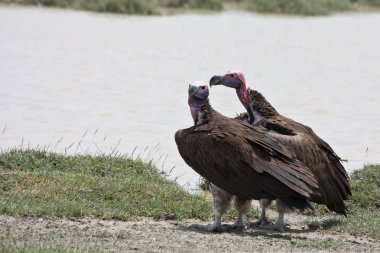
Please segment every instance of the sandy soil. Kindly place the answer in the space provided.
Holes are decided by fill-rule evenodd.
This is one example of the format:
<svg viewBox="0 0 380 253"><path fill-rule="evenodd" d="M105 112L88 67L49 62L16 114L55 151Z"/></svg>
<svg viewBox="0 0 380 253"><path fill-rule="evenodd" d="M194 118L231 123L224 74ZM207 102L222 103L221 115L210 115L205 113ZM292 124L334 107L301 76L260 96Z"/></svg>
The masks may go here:
<svg viewBox="0 0 380 253"><path fill-rule="evenodd" d="M314 240L328 241L340 245L338 251L349 252L380 252L380 241L366 237L358 237L340 233L321 231L308 229L304 222L311 217L297 215L288 216L288 220L292 225L283 233L251 228L247 228L243 231L223 233L210 233L203 231L200 225L204 225L208 223L197 220L188 220L180 221L172 220L156 221L145 218L139 220L126 222L85 218L77 219L64 219L48 217L41 218L29 217L14 217L2 215L0 219L0 238L2 244L17 245L27 245L74 248L112 252L129 252L133 251L148 252L265 252L336 251L334 248L320 249L314 247L308 248L300 246L300 242Z"/></svg>

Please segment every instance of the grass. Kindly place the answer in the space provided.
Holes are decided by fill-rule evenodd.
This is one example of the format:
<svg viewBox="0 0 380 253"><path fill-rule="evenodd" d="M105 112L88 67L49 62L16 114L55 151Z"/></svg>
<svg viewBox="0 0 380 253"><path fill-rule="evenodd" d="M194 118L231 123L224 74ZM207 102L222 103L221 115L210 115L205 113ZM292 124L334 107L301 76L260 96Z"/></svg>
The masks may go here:
<svg viewBox="0 0 380 253"><path fill-rule="evenodd" d="M317 15L326 15L332 12L341 11L346 11L351 9L353 4L348 0L320 0L318 1L312 0L251 0L250 1L246 1L247 9L252 11L268 13L289 14Z"/></svg>
<svg viewBox="0 0 380 253"><path fill-rule="evenodd" d="M314 221L307 224L312 228L320 228L328 230L333 230L342 232L346 232L353 235L366 235L380 240L380 165L367 165L362 169L354 172L351 176L352 198L347 202L350 213L347 218L341 217L331 218L321 221Z"/></svg>
<svg viewBox="0 0 380 253"><path fill-rule="evenodd" d="M158 219L173 219L196 218L204 220L211 218L212 210L210 201L199 195L190 194L175 182L170 180L152 164L120 156L101 155L96 157L84 155L69 156L37 150L12 150L0 154L0 214L36 216L81 217L94 217L104 219L129 220L138 217L152 217ZM350 212L348 217L336 217L323 220L309 222L308 227L349 233L353 235L366 235L380 240L380 165L367 165L362 169L351 174L352 198L347 202ZM224 221L234 219L237 213L232 207L224 217ZM258 209L253 208L248 215L248 220L258 215ZM339 247L333 242L323 242L324 247ZM315 242L295 242L296 245L311 244Z"/></svg>
<svg viewBox="0 0 380 253"><path fill-rule="evenodd" d="M339 241L335 241L331 239L322 240L316 239L306 239L300 240L302 239L298 239L294 240L291 240L291 245L296 247L307 248L311 248L319 250L338 250L343 248L343 243Z"/></svg>
<svg viewBox="0 0 380 253"><path fill-rule="evenodd" d="M62 247L44 246L34 246L26 245L22 246L8 245L1 245L1 242L0 244L0 252L4 252L11 253L15 252L20 253L77 253L88 252L87 250L75 249Z"/></svg>
<svg viewBox="0 0 380 253"><path fill-rule="evenodd" d="M169 10L197 10L202 9L216 11L224 10L226 6L233 5L245 10L266 13L288 14L305 15L325 15L340 11L347 11L365 8L380 8L380 0L0 0L0 3L11 4L53 6L57 7L77 9L101 12L105 12L148 15L155 14L160 14Z"/></svg>
<svg viewBox="0 0 380 253"><path fill-rule="evenodd" d="M52 6L64 8L68 8L101 12L121 13L128 14L141 14L143 15L160 14L162 9L197 9L218 10L222 10L222 4L220 0L0 0L0 3L13 3L25 5L33 5Z"/></svg>
<svg viewBox="0 0 380 253"><path fill-rule="evenodd" d="M71 217L82 217L87 216L108 219L127 220L141 216L162 219L168 218L172 219L197 218L204 220L210 217L212 212L210 203L200 196L190 194L175 182L170 180L153 165L141 161L123 157L108 156L104 155L95 157L83 155L69 156L37 150L13 150L0 154L0 214L19 215Z"/></svg>

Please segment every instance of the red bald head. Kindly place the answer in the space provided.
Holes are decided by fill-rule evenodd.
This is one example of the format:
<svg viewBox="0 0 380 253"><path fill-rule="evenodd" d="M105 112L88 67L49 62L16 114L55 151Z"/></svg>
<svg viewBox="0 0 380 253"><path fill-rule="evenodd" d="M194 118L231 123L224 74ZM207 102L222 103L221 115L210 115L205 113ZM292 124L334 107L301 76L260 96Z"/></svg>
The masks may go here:
<svg viewBox="0 0 380 253"><path fill-rule="evenodd" d="M243 105L246 107L249 105L249 100L247 92L246 83L244 75L240 70L233 70L235 71L230 71L225 74L224 76L216 75L211 78L209 83L211 87L215 85L223 85L227 87L234 88L235 88L238 96Z"/></svg>

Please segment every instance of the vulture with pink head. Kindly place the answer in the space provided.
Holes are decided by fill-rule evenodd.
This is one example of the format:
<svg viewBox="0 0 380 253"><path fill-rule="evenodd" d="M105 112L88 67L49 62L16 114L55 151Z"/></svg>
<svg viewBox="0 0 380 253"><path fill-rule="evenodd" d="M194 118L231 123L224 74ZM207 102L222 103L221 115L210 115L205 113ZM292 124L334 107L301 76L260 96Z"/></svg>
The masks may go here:
<svg viewBox="0 0 380 253"><path fill-rule="evenodd" d="M247 112L239 115L241 119L248 122L253 125L259 125L267 129L269 135L280 143L292 149L295 154L297 159L304 163L311 171L315 176L319 184L318 195L313 195L311 201L317 203L326 205L330 210L343 215L347 215L347 208L344 201L348 199L351 195L351 191L349 183L349 178L342 164L342 160L335 152L328 143L315 134L311 128L282 115L268 102L262 94L255 90L247 88L245 78L241 71L231 71L224 75L219 75L213 76L210 80L210 86L221 85L236 89L237 96L245 108ZM266 223L265 209L270 203L269 199L260 200L262 207L262 212L258 223ZM283 218L283 213L279 211L279 218L276 223L272 228L282 230L284 225Z"/></svg>
<svg viewBox="0 0 380 253"><path fill-rule="evenodd" d="M188 94L188 102L194 123L190 128L179 130L175 133L175 140L180 154L186 163L199 174L225 193L232 194L242 200L259 199L280 200L287 208L296 208L301 210L310 207L308 199L315 195L319 186L314 176L307 167L298 161L292 151L288 149L269 134L267 130L261 127L253 126L243 121L229 118L224 116L213 109L210 104L208 86L201 82L195 82L189 85ZM215 222L209 227L211 231L217 231L221 226L221 214L215 213Z"/></svg>

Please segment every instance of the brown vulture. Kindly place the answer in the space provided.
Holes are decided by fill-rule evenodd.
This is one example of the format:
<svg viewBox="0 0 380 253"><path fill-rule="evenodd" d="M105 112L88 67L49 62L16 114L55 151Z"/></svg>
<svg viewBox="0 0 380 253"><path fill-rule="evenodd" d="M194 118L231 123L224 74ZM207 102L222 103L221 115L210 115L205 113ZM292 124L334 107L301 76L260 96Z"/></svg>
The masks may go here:
<svg viewBox="0 0 380 253"><path fill-rule="evenodd" d="M233 194L240 200L261 199L273 200L278 199L288 208L296 208L302 210L311 206L307 200L317 193L318 185L311 171L297 160L292 152L269 135L267 130L259 126L253 126L241 120L232 119L224 116L213 109L208 101L209 91L208 86L201 82L194 82L189 85L188 96L188 102L194 123L192 127L175 132L175 140L180 154L186 163L198 173L214 185L214 209L215 219L214 224L209 225L205 228L210 231L222 231L221 216L226 209L222 206L225 201L218 202L218 199L228 199L228 204ZM218 196L218 194L226 194L226 196Z"/></svg>
<svg viewBox="0 0 380 253"><path fill-rule="evenodd" d="M317 180L319 185L319 195L312 196L311 201L317 203L326 205L330 210L343 215L347 215L347 208L344 201L348 199L351 195L351 191L349 183L349 178L342 164L342 160L335 152L328 143L315 134L311 128L295 121L280 114L276 110L265 98L262 94L246 87L245 77L241 71L232 71L222 76L217 75L210 78L210 86L218 85L222 85L236 89L237 95L247 112L240 115L241 119L248 121L251 125L259 125L264 127L268 130L270 135L282 144L292 149L298 159L311 169ZM266 224L265 210L270 204L270 200L260 200L262 211L259 219L256 224ZM283 229L283 213L279 212L279 218L274 226L270 227L274 229Z"/></svg>

